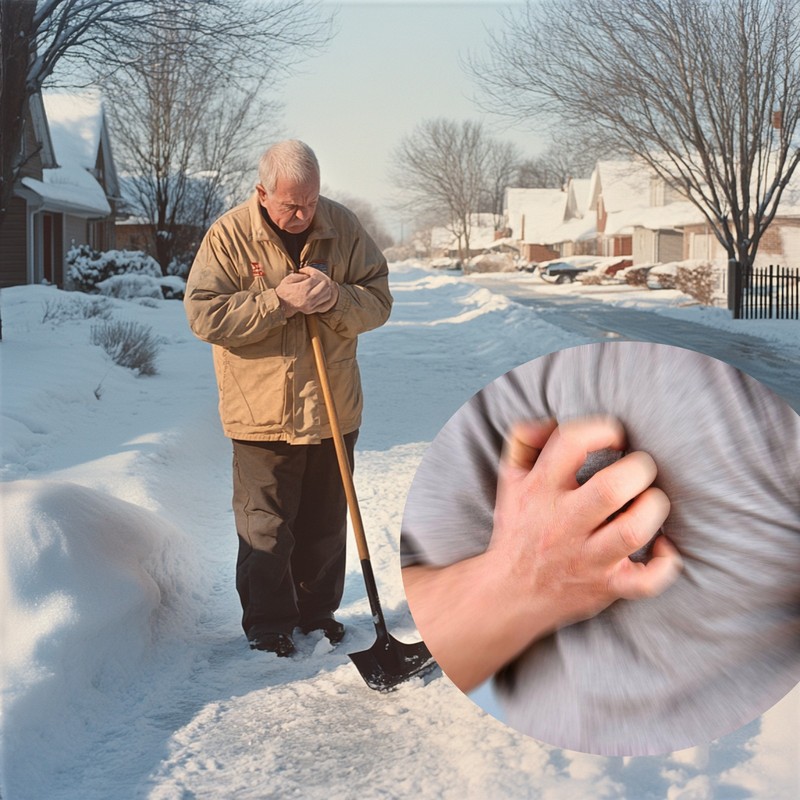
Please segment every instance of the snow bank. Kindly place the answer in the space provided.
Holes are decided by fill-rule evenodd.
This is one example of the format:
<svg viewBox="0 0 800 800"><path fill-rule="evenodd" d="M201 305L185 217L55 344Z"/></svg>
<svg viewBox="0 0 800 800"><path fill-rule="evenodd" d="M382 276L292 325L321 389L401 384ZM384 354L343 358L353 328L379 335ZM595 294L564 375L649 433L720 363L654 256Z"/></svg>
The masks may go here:
<svg viewBox="0 0 800 800"><path fill-rule="evenodd" d="M2 766L10 786L19 768L25 769L27 783L36 780L36 770L26 770L32 754L50 752L65 762L73 751L72 742L103 704L103 697L112 688L132 681L160 635L179 630L190 618L186 602L191 595L192 559L180 532L151 512L100 492L67 482L25 480L2 485L3 531L0 543L0 605L3 609L2 642L3 662L3 727L14 735L2 737Z"/></svg>

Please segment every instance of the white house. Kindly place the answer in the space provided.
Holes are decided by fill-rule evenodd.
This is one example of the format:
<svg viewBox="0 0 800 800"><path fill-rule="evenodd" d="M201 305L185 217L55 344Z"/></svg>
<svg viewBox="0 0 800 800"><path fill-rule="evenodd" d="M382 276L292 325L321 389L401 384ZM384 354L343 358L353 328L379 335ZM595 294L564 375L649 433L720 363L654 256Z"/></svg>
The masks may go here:
<svg viewBox="0 0 800 800"><path fill-rule="evenodd" d="M114 213L120 192L103 105L98 92L76 93L48 92L31 97L27 118L29 123L24 146L23 166L9 211L0 233L0 243L4 256L0 270L0 285L48 282L63 286L65 253L74 245L88 244L100 250L114 247Z"/></svg>

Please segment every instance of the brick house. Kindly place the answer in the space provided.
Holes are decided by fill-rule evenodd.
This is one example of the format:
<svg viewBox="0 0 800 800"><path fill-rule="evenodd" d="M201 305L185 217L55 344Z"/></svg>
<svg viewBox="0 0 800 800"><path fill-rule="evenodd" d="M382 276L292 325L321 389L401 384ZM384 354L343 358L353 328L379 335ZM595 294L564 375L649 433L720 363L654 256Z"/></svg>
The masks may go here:
<svg viewBox="0 0 800 800"><path fill-rule="evenodd" d="M512 238L518 241L521 255L524 260L533 263L550 260L563 255L565 246L573 250L589 230L592 234L594 230L593 220L583 216L574 182L570 180L562 189L534 188L507 188L505 194L505 218Z"/></svg>
<svg viewBox="0 0 800 800"><path fill-rule="evenodd" d="M119 185L102 101L96 92L77 94L47 92L31 96L27 113L23 149L23 165L6 218L0 230L0 286L47 282L64 287L64 255L74 245L88 244L97 249L110 249L115 246L114 219L116 205L119 199Z"/></svg>

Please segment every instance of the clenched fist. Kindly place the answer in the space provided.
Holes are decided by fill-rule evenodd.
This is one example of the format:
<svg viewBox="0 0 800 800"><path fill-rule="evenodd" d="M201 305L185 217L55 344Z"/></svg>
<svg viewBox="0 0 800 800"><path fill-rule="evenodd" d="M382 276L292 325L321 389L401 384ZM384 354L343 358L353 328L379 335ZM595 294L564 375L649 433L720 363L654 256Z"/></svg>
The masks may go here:
<svg viewBox="0 0 800 800"><path fill-rule="evenodd" d="M486 552L445 567L414 565L402 570L409 607L419 630L444 672L465 692L480 684L536 641L562 627L594 616L619 599L635 600L661 594L676 578L683 564L677 550L663 535L656 538L647 564L627 558L653 539L669 514L670 504L664 492L652 485L658 471L651 455L635 451L597 472L581 486L575 476L591 452L608 448L623 451L628 444L621 423L609 417L592 417L559 424L552 420L519 424L510 431L499 468L492 535Z"/></svg>
<svg viewBox="0 0 800 800"><path fill-rule="evenodd" d="M333 308L338 300L339 285L319 270L309 267L305 267L297 272L287 275L276 288L276 292L282 304L286 317L290 317L297 313L309 314L316 313L323 313Z"/></svg>

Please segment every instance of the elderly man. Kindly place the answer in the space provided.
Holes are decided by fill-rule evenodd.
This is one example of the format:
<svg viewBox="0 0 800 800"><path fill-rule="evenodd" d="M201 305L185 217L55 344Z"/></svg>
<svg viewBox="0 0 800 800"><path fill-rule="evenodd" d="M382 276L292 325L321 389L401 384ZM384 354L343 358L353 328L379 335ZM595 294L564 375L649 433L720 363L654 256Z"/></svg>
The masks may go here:
<svg viewBox="0 0 800 800"><path fill-rule="evenodd" d="M274 145L261 157L257 189L248 201L225 214L212 225L202 243L186 283L185 306L191 328L198 337L212 344L220 400L219 407L224 434L233 440L233 504L239 544L235 581L243 609L242 623L251 648L288 656L295 651L293 632L321 630L333 644L343 639L345 627L333 616L342 598L345 565L346 501L338 468L329 419L320 391L305 315L317 314L340 425L352 461L362 410L362 394L356 356L357 335L384 324L391 310L387 264L382 254L351 211L320 195L320 169L313 151L301 141L289 140Z"/></svg>

